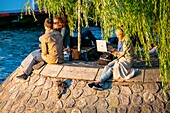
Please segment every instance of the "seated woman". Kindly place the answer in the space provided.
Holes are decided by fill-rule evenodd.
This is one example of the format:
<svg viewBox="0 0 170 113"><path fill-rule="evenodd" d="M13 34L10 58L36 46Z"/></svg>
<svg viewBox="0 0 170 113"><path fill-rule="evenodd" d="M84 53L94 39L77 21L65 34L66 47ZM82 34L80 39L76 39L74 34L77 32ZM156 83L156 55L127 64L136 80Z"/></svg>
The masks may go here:
<svg viewBox="0 0 170 113"><path fill-rule="evenodd" d="M70 34L70 30L68 25L64 23L63 19L60 17L54 17L53 20L53 29L57 30L57 31L61 32L61 33L63 37L63 42L64 48L70 47L77 46L77 37L71 37ZM93 45L91 43L93 42L95 46L96 44L96 39L90 30L88 30L84 31L81 35L81 42L82 46L89 46ZM87 36L89 40L86 39Z"/></svg>
<svg viewBox="0 0 170 113"><path fill-rule="evenodd" d="M39 39L41 43L41 49L36 50L30 53L21 63L21 68L23 72L24 73L18 76L17 77L17 78L26 80L28 77L32 72L34 66L36 65L40 65L42 66L45 62L49 64L60 64L64 62L63 47L63 40L61 34L59 32L52 29L51 30L52 24L52 22L49 18L45 19L44 26L45 30L45 34L42 35Z"/></svg>
<svg viewBox="0 0 170 113"><path fill-rule="evenodd" d="M125 37L122 29L117 29L115 32L117 36L119 41L118 43L118 47L117 51L113 51L112 54L114 54L118 58L112 61L107 65L105 66L99 81L93 82L88 84L88 85L91 89L93 86L99 89L103 89L103 87L102 86L105 81L113 75L113 80L116 80L121 77L125 79L129 79L134 76L135 72L135 69L130 67L132 67L134 51L134 48L132 42L127 36Z"/></svg>

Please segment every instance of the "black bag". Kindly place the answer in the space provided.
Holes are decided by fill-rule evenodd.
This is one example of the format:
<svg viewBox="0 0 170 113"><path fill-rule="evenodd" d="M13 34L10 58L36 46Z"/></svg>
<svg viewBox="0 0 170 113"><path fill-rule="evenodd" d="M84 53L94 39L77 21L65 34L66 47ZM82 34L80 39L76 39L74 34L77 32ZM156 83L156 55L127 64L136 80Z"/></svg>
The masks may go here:
<svg viewBox="0 0 170 113"><path fill-rule="evenodd" d="M96 47L93 47L91 48L87 51L80 54L80 59L86 61L91 61L91 60L95 61L99 59L99 57L103 54L100 52L98 52Z"/></svg>
<svg viewBox="0 0 170 113"><path fill-rule="evenodd" d="M112 54L107 53L103 53L100 57L98 61L96 63L100 65L106 65L110 62L113 61L114 57Z"/></svg>

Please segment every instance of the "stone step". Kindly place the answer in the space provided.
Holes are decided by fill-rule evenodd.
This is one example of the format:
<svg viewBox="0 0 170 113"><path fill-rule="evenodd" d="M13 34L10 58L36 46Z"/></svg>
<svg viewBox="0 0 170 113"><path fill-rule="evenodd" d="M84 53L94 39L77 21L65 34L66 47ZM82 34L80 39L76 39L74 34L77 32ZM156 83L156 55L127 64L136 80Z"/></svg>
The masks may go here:
<svg viewBox="0 0 170 113"><path fill-rule="evenodd" d="M99 80L100 77L103 70L103 67L87 66L89 67L84 66L66 65L46 64L48 65L46 65L38 70L34 70L34 73L43 75L43 76L59 78L70 79L85 80L94 81ZM160 74L159 69L160 68L141 68L135 75L135 76L128 80L120 79L115 81L122 82L137 82L141 83L150 82L161 82ZM114 82L115 80L110 79L107 81L112 81Z"/></svg>

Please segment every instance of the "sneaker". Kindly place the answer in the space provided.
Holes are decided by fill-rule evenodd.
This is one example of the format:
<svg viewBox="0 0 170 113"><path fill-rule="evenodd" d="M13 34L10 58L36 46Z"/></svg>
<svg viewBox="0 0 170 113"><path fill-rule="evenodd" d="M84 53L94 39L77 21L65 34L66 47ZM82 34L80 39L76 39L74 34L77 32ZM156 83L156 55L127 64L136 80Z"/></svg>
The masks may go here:
<svg viewBox="0 0 170 113"><path fill-rule="evenodd" d="M40 69L45 63L46 62L42 61L38 63L33 66L33 69L36 70Z"/></svg>
<svg viewBox="0 0 170 113"><path fill-rule="evenodd" d="M91 82L93 83L89 83L88 85L91 89L94 85L95 87L95 82Z"/></svg>
<svg viewBox="0 0 170 113"><path fill-rule="evenodd" d="M19 79L26 80L28 78L28 74L27 76L24 72L24 74L22 74L18 76L15 76Z"/></svg>
<svg viewBox="0 0 170 113"><path fill-rule="evenodd" d="M130 79L135 76L135 75L138 71L138 69L133 69L135 68L131 69L131 71L124 79L128 80L129 79Z"/></svg>
<svg viewBox="0 0 170 113"><path fill-rule="evenodd" d="M94 88L97 89L101 89L102 90L103 89L102 84L98 83L95 83Z"/></svg>

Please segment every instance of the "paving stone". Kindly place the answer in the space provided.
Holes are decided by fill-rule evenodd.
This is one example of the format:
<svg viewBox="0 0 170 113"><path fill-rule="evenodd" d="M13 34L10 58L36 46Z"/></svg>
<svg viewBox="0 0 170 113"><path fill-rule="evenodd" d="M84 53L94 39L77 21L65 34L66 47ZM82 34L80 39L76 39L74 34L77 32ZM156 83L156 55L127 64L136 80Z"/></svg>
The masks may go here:
<svg viewBox="0 0 170 113"><path fill-rule="evenodd" d="M120 89L119 86L116 86L114 84L110 90L111 95L118 95L120 93Z"/></svg>
<svg viewBox="0 0 170 113"><path fill-rule="evenodd" d="M83 89L77 89L77 88L73 90L72 93L72 94L74 98L78 98L82 95L83 91Z"/></svg>
<svg viewBox="0 0 170 113"><path fill-rule="evenodd" d="M152 93L157 93L159 89L159 87L157 83L148 83L144 84L145 91L146 90Z"/></svg>
<svg viewBox="0 0 170 113"><path fill-rule="evenodd" d="M121 94L129 95L133 94L132 93L131 89L127 86L121 86L120 90L121 88Z"/></svg>
<svg viewBox="0 0 170 113"><path fill-rule="evenodd" d="M79 109L75 108L70 112L73 113L81 113L81 111Z"/></svg>
<svg viewBox="0 0 170 113"><path fill-rule="evenodd" d="M169 97L170 98L168 93L166 92L165 91L165 96L162 91L158 93L160 94L157 95L158 99L159 99L164 102L167 101L169 101Z"/></svg>
<svg viewBox="0 0 170 113"><path fill-rule="evenodd" d="M55 108L60 109L64 108L63 107L63 104L61 100L58 100L56 103Z"/></svg>
<svg viewBox="0 0 170 113"><path fill-rule="evenodd" d="M20 89L21 85L22 84L16 84L12 86L9 90L9 92L13 92L19 89ZM24 85L26 85L25 82ZM26 83L28 83L27 81ZM21 86L23 87L23 85ZM25 89L23 89L23 90L24 90Z"/></svg>
<svg viewBox="0 0 170 113"><path fill-rule="evenodd" d="M8 98L12 99L15 99L19 92L18 90L14 92L13 92L11 96Z"/></svg>
<svg viewBox="0 0 170 113"><path fill-rule="evenodd" d="M47 78L45 83L44 86L45 91L46 90L52 87L53 85L53 83L51 79L49 78Z"/></svg>
<svg viewBox="0 0 170 113"><path fill-rule="evenodd" d="M29 82L25 82L24 84L23 82L21 89L24 90L27 88L28 88L29 84Z"/></svg>
<svg viewBox="0 0 170 113"><path fill-rule="evenodd" d="M30 80L30 84L34 84L35 83L39 80L40 76L35 74L34 73Z"/></svg>
<svg viewBox="0 0 170 113"><path fill-rule="evenodd" d="M151 102L155 101L155 97L152 93L148 92L145 92L143 95L143 97L144 101L148 103L153 103Z"/></svg>
<svg viewBox="0 0 170 113"><path fill-rule="evenodd" d="M145 72L144 82L161 82L160 73L159 69L157 68L154 68L150 69L146 69Z"/></svg>
<svg viewBox="0 0 170 113"><path fill-rule="evenodd" d="M53 111L53 113L66 113L66 111L62 109L58 109L58 110ZM68 112L67 111L67 113L68 113Z"/></svg>
<svg viewBox="0 0 170 113"><path fill-rule="evenodd" d="M98 92L92 88L85 88L84 91L83 95L86 96L94 95Z"/></svg>
<svg viewBox="0 0 170 113"><path fill-rule="evenodd" d="M110 113L105 109L99 108L95 108L97 109L97 113Z"/></svg>
<svg viewBox="0 0 170 113"><path fill-rule="evenodd" d="M58 76L58 77L65 78L74 79L89 80L94 80L96 75L98 71L98 68L94 68L82 67L76 68L78 67L68 66L64 66L64 67Z"/></svg>
<svg viewBox="0 0 170 113"><path fill-rule="evenodd" d="M132 91L136 93L139 93L143 91L144 90L144 86L141 84L133 84L132 87Z"/></svg>
<svg viewBox="0 0 170 113"><path fill-rule="evenodd" d="M130 97L126 95L122 94L120 94L119 97L120 103L121 101L121 105L129 105L130 103Z"/></svg>
<svg viewBox="0 0 170 113"><path fill-rule="evenodd" d="M113 107L111 107L109 111L111 111L108 113L118 113L117 108ZM123 113L122 111L121 113Z"/></svg>
<svg viewBox="0 0 170 113"><path fill-rule="evenodd" d="M23 113L25 111L26 107L25 105L21 105L21 107L20 105L16 111L16 113Z"/></svg>
<svg viewBox="0 0 170 113"><path fill-rule="evenodd" d="M16 84L21 82L23 80L21 80L17 78L15 76L11 82L10 81L9 81L7 85L10 83L9 82L11 83L10 84ZM20 75L20 74L19 73L19 75Z"/></svg>
<svg viewBox="0 0 170 113"><path fill-rule="evenodd" d="M37 97L41 95L42 91L42 88L38 87L37 86L33 93L33 97Z"/></svg>
<svg viewBox="0 0 170 113"><path fill-rule="evenodd" d="M98 109L107 109L109 106L108 102L104 99L100 98L99 99L95 104L96 107L98 111Z"/></svg>
<svg viewBox="0 0 170 113"><path fill-rule="evenodd" d="M109 96L110 92L109 90L105 90L101 91L97 91L97 96L103 98L105 98Z"/></svg>
<svg viewBox="0 0 170 113"><path fill-rule="evenodd" d="M32 95L33 94L27 93L26 93L22 100L23 104L27 104L30 99L31 99Z"/></svg>
<svg viewBox="0 0 170 113"><path fill-rule="evenodd" d="M10 113L10 111L8 110L2 110L1 113Z"/></svg>
<svg viewBox="0 0 170 113"><path fill-rule="evenodd" d="M40 76L40 78L36 83L37 86L40 86L44 84L46 80L46 78L42 76Z"/></svg>
<svg viewBox="0 0 170 113"><path fill-rule="evenodd" d="M40 100L44 101L47 100L49 93L49 91L45 90L46 91L42 91L42 93L40 97Z"/></svg>
<svg viewBox="0 0 170 113"><path fill-rule="evenodd" d="M111 95L106 99L109 104L109 106L114 107L118 106L120 103L120 101L118 97L116 96Z"/></svg>
<svg viewBox="0 0 170 113"><path fill-rule="evenodd" d="M50 110L54 107L54 102L47 102L45 105L45 109L49 111Z"/></svg>
<svg viewBox="0 0 170 113"><path fill-rule="evenodd" d="M19 93L16 98L16 101L18 101L22 99L24 97L25 93L23 92L19 92Z"/></svg>
<svg viewBox="0 0 170 113"><path fill-rule="evenodd" d="M4 90L0 92L0 97L3 95L4 91Z"/></svg>
<svg viewBox="0 0 170 113"><path fill-rule="evenodd" d="M134 94L133 93L132 98L131 100L134 105L141 105L143 103L143 99L140 95L136 94Z"/></svg>
<svg viewBox="0 0 170 113"><path fill-rule="evenodd" d="M117 108L118 113L127 113L127 108L123 106L121 106Z"/></svg>
<svg viewBox="0 0 170 113"><path fill-rule="evenodd" d="M45 105L42 103L38 103L36 106L37 111L39 112L44 110L45 109Z"/></svg>
<svg viewBox="0 0 170 113"><path fill-rule="evenodd" d="M11 109L14 103L13 101L7 101L6 106L5 104L4 109Z"/></svg>
<svg viewBox="0 0 170 113"><path fill-rule="evenodd" d="M72 90L75 88L78 82L78 80L72 80L70 88Z"/></svg>
<svg viewBox="0 0 170 113"><path fill-rule="evenodd" d="M7 92L4 92L3 96L0 97L6 99L7 97L9 99L15 98L17 96L15 95L16 93L15 92L18 92L16 91L14 92L14 93L7 93ZM12 96L15 96L15 97L12 97ZM18 94L18 93L17 94ZM12 98L11 98L12 97Z"/></svg>
<svg viewBox="0 0 170 113"><path fill-rule="evenodd" d="M92 105L97 102L99 98L96 96L87 96L89 97L85 97L88 104L91 105Z"/></svg>
<svg viewBox="0 0 170 113"><path fill-rule="evenodd" d="M79 81L76 86L76 88L82 89L83 88L87 85L87 82L85 81Z"/></svg>
<svg viewBox="0 0 170 113"><path fill-rule="evenodd" d="M10 83L11 85L11 80L10 80L7 78L4 82L3 80L2 87L4 88ZM13 80L12 82L14 82ZM19 80L19 82L20 82L20 81Z"/></svg>
<svg viewBox="0 0 170 113"><path fill-rule="evenodd" d="M28 88L27 89L28 92L33 92L36 87L34 84L30 84Z"/></svg>
<svg viewBox="0 0 170 113"><path fill-rule="evenodd" d="M83 98L79 100L76 105L78 107L76 108L83 109L87 104L86 99L84 98Z"/></svg>
<svg viewBox="0 0 170 113"><path fill-rule="evenodd" d="M97 111L95 107L91 106L89 106L85 107L83 110L82 108L82 113L97 113Z"/></svg>
<svg viewBox="0 0 170 113"><path fill-rule="evenodd" d="M66 93L62 94L62 95L61 99L65 100L69 97L71 93L70 89L68 89L67 88Z"/></svg>
<svg viewBox="0 0 170 113"><path fill-rule="evenodd" d="M71 108L75 105L76 101L72 98L70 98L66 100L65 107L67 108Z"/></svg>
<svg viewBox="0 0 170 113"><path fill-rule="evenodd" d="M53 77L57 77L61 70L62 70L63 66L62 65L52 64L47 64L41 72L40 74L44 76Z"/></svg>
<svg viewBox="0 0 170 113"><path fill-rule="evenodd" d="M141 107L139 106L131 106L129 110L129 113L140 113L141 111Z"/></svg>
<svg viewBox="0 0 170 113"><path fill-rule="evenodd" d="M153 110L159 113L164 113L165 104L161 101L158 99L156 99L152 104Z"/></svg>
<svg viewBox="0 0 170 113"><path fill-rule="evenodd" d="M28 102L27 106L31 108L35 106L37 104L38 100L33 98L31 98Z"/></svg>
<svg viewBox="0 0 170 113"><path fill-rule="evenodd" d="M13 107L12 105L11 109L16 112L17 108L22 105L20 104L22 103L18 103L14 102Z"/></svg>
<svg viewBox="0 0 170 113"><path fill-rule="evenodd" d="M151 105L147 104L143 104L142 106L142 110L141 113L153 113L153 109Z"/></svg>

